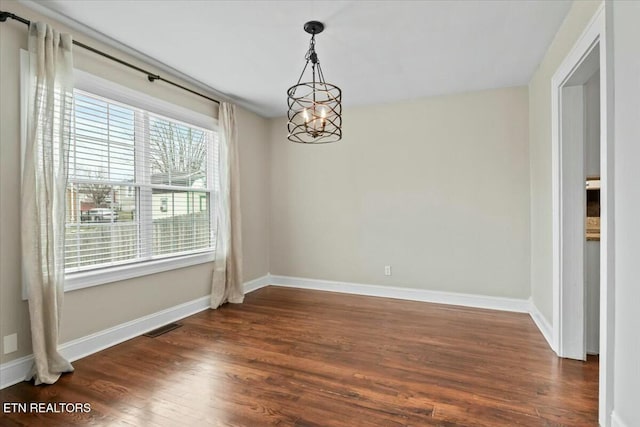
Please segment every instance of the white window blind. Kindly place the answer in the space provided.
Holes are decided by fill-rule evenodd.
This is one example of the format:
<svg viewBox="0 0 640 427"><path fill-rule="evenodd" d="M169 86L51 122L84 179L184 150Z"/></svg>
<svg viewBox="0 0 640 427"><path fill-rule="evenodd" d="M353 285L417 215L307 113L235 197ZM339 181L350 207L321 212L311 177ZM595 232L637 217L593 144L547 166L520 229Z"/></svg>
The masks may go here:
<svg viewBox="0 0 640 427"><path fill-rule="evenodd" d="M70 273L212 251L215 246L213 213L217 158L218 137L216 132L84 91L76 88L72 135L69 156L69 177L66 200L67 208L65 248L66 252L65 269Z"/></svg>

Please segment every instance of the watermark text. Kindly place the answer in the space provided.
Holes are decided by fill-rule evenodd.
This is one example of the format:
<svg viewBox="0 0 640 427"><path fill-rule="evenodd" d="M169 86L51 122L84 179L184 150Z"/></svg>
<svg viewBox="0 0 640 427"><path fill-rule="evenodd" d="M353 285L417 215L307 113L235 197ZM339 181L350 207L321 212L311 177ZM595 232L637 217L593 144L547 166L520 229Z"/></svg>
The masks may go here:
<svg viewBox="0 0 640 427"><path fill-rule="evenodd" d="M86 413L91 412L91 403L67 402L3 402L2 405L3 413L58 413L62 414L67 413Z"/></svg>

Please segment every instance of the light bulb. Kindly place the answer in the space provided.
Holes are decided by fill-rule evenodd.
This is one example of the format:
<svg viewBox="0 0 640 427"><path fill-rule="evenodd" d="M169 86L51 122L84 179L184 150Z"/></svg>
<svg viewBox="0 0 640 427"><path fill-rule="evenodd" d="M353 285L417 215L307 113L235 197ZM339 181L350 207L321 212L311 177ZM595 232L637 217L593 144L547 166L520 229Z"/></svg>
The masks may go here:
<svg viewBox="0 0 640 427"><path fill-rule="evenodd" d="M326 107L322 106L321 108L320 106L320 120L321 132L323 132L325 131L326 121L327 111Z"/></svg>

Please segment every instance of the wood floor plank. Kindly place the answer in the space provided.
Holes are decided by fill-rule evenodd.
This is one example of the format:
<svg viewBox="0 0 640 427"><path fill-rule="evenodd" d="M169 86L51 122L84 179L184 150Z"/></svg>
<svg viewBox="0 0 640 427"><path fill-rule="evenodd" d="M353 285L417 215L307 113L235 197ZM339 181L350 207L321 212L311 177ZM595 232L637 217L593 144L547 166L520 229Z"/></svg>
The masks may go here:
<svg viewBox="0 0 640 427"><path fill-rule="evenodd" d="M269 286L246 296L245 303L206 311L182 320L184 326L154 338L138 337L73 363L77 371L62 377L56 385L36 387L25 382L0 391L1 402L90 402L92 412L71 414L49 413L28 414L2 413L2 426L106 425L139 426L335 426L542 426L553 425L584 426L597 425L598 393L598 357L582 362L556 358L527 314L523 314Z"/></svg>

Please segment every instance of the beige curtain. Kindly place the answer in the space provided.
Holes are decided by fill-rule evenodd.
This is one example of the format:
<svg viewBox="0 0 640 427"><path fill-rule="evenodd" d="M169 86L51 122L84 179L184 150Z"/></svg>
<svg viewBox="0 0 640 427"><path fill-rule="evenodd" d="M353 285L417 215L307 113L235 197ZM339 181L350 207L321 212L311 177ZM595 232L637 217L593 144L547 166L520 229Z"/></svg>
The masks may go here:
<svg viewBox="0 0 640 427"><path fill-rule="evenodd" d="M36 384L56 382L62 372L72 372L74 367L57 351L60 317L64 292L65 195L67 182L68 144L70 137L73 96L73 73L72 40L70 35L59 33L44 23L33 23L29 29L29 46L30 60L27 134L22 181L21 197L22 267L29 303L32 342L35 364L27 379L33 378Z"/></svg>
<svg viewBox="0 0 640 427"><path fill-rule="evenodd" d="M211 307L215 309L226 302L235 303L242 303L244 298L242 275L241 229L239 168L237 140L237 127L235 113L235 105L224 102L220 105L219 121L220 133L219 156L219 164L220 178L218 182L216 206L217 227L216 238L216 257L212 282L211 299Z"/></svg>

